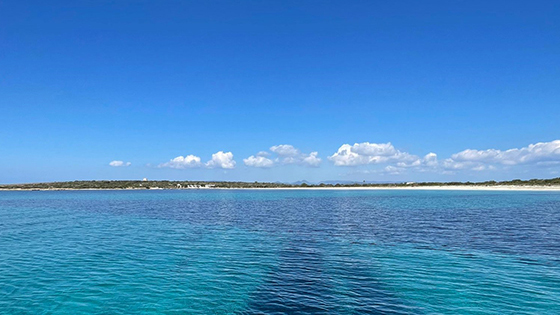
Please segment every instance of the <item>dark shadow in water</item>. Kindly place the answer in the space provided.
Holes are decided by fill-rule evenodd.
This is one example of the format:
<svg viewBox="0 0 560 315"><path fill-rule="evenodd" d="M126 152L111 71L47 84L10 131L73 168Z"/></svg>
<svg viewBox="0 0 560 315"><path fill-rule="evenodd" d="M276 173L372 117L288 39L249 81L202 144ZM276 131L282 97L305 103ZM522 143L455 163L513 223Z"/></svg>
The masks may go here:
<svg viewBox="0 0 560 315"><path fill-rule="evenodd" d="M265 283L258 288L252 296L246 310L239 313L245 315L268 314L406 314L421 314L420 310L408 307L402 300L383 289L383 285L372 276L371 265L358 262L347 256L341 261L335 262L333 267L323 256L319 251L317 244L303 242L293 242L279 253L280 262L277 268L271 272ZM328 269L326 265L331 265Z"/></svg>

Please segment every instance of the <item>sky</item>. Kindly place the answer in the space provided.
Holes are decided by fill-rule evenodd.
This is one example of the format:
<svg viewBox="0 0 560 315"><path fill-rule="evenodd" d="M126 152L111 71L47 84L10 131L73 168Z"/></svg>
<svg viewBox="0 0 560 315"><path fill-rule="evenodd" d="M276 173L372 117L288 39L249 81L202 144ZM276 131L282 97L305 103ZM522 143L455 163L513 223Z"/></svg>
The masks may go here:
<svg viewBox="0 0 560 315"><path fill-rule="evenodd" d="M103 179L233 180L250 181L361 181L384 182L417 181L480 181L560 177L560 1L93 1L30 1L0 0L0 183Z"/></svg>

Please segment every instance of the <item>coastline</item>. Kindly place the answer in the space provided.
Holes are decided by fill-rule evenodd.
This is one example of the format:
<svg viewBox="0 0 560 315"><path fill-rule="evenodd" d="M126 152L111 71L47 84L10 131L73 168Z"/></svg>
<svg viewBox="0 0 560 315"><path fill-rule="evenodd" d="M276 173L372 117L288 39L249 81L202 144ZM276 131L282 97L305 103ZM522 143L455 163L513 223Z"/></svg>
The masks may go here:
<svg viewBox="0 0 560 315"><path fill-rule="evenodd" d="M495 186L477 186L459 185L447 186L443 185L439 186L412 186L408 187L404 186L392 186L384 187L380 186L352 187L277 187L255 188L220 188L216 187L206 188L176 188L166 189L156 188L148 189L126 188L86 188L82 189L68 188L44 188L40 189L36 188L0 188L0 191L148 191L175 190L179 191L184 190L424 190L447 191L537 191L560 192L560 186L517 186L513 185Z"/></svg>
<svg viewBox="0 0 560 315"><path fill-rule="evenodd" d="M442 190L475 191L555 191L560 192L560 186L470 186L464 185L462 186L458 185L456 186L418 186L406 187L402 186L396 187L304 187L282 188L256 188L259 189L293 189L312 190L316 189L323 190L439 190L444 191Z"/></svg>

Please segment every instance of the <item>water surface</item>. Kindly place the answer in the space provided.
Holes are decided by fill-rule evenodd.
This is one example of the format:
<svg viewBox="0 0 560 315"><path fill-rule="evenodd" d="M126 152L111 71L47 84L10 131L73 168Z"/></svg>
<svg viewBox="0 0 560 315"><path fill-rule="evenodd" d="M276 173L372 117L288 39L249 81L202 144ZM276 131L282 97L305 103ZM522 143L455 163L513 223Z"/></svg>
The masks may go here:
<svg viewBox="0 0 560 315"><path fill-rule="evenodd" d="M0 312L10 314L132 314L434 314L560 314L560 193L556 192L283 190L200 190L196 191L38 191L0 192Z"/></svg>

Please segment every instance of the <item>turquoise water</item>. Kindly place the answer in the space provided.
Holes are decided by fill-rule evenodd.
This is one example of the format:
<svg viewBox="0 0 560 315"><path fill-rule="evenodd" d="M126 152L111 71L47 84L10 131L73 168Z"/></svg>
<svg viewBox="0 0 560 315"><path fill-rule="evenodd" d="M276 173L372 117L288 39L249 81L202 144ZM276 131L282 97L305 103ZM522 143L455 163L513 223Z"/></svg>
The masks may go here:
<svg viewBox="0 0 560 315"><path fill-rule="evenodd" d="M108 191L0 192L0 314L394 314L560 314L560 193L548 192L384 191L271 190L213 190L209 191Z"/></svg>

